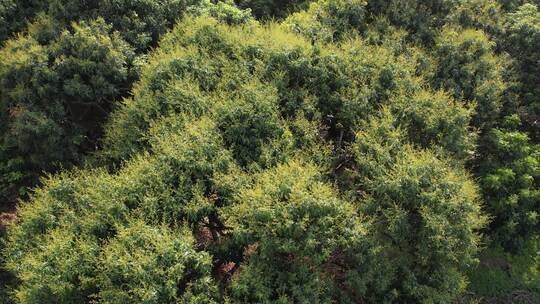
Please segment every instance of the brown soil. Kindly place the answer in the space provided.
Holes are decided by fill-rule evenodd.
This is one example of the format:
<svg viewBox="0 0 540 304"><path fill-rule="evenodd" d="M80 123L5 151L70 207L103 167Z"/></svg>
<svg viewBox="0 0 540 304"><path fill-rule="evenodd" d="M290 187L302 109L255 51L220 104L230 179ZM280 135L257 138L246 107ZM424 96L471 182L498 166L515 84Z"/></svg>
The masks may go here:
<svg viewBox="0 0 540 304"><path fill-rule="evenodd" d="M11 201L13 202L1 202L0 205L0 231L2 231L7 225L7 224L16 220L16 201Z"/></svg>

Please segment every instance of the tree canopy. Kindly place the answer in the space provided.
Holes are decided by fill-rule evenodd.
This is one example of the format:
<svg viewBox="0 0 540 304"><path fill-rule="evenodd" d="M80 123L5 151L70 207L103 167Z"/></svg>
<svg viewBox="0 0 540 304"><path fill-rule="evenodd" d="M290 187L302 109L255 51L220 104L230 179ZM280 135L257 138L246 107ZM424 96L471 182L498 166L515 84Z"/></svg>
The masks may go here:
<svg viewBox="0 0 540 304"><path fill-rule="evenodd" d="M436 1L321 0L315 1L97 1L0 2L1 47L0 79L0 194L6 201L21 197L15 221L7 227L2 256L5 269L13 276L6 291L6 303L476 303L485 283L474 271L491 265L490 254L501 251L508 260L527 260L516 288L526 289L531 300L540 294L538 242L540 235L540 156L537 118L539 12L535 1L440 0ZM503 280L495 274L486 281Z"/></svg>

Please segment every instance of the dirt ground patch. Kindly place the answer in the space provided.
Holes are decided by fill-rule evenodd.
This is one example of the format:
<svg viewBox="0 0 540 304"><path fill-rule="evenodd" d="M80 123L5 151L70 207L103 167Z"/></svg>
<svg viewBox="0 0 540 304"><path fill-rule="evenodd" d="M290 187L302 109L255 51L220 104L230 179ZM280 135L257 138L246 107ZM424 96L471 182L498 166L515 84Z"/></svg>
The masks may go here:
<svg viewBox="0 0 540 304"><path fill-rule="evenodd" d="M5 228L7 224L16 220L16 201L12 201L14 202L4 202L0 203L0 232L5 229Z"/></svg>

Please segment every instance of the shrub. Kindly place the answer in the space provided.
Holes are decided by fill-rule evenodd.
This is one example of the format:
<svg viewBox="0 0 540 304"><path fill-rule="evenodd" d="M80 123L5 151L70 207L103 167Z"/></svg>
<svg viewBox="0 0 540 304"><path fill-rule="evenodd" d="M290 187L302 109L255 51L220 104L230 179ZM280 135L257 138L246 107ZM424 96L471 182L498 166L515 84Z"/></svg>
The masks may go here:
<svg viewBox="0 0 540 304"><path fill-rule="evenodd" d="M489 202L487 209L494 218L491 224L492 234L496 240L501 242L505 248L515 251L519 251L531 236L537 235L538 228L540 224L538 217L538 206L540 206L540 193L538 189L540 155L537 147L531 140L527 134L519 130L521 122L517 114L506 118L503 125L498 128L494 128L489 134L487 139L490 150L485 152L486 157L479 168L480 182L486 202Z"/></svg>
<svg viewBox="0 0 540 304"><path fill-rule="evenodd" d="M0 130L3 134L0 138L0 196L3 201L13 202L18 195L25 195L27 191L25 186L36 185L38 176L44 171L51 172L80 163L88 152L95 151L102 133L102 126L117 99L127 95L144 59L143 53L156 46L159 36L168 30L192 3L181 0L93 1L23 1L13 2L9 0L0 2L0 43L6 43L0 51L3 61L0 65L0 88L2 101L0 105Z"/></svg>
<svg viewBox="0 0 540 304"><path fill-rule="evenodd" d="M61 163L72 163L80 160L80 150L87 150L94 146L100 133L100 125L104 120L112 107L112 101L125 93L129 82L129 69L133 54L131 48L101 19L89 23L73 24L73 31L64 31L47 45L42 45L31 36L22 36L8 42L5 48L1 50L3 60L0 64L0 89L2 96L2 113L4 118L0 124L3 135L0 146L0 166L8 175L7 185L20 185L22 181L34 181L41 170L56 170Z"/></svg>
<svg viewBox="0 0 540 304"><path fill-rule="evenodd" d="M18 213L21 222L9 228L6 255L9 268L20 282L19 295L45 286L64 286L46 289L51 301L160 302L315 302L334 303L451 302L466 286L464 270L474 264L480 241L479 231L485 224L475 184L463 167L476 141L476 131L470 128L476 94L480 94L473 81L462 83L438 66L430 68L430 59L422 49L409 47L402 30L385 39L383 33L395 29L390 25L382 30L368 28L364 39L357 33L340 37L340 42L308 40L281 24L236 20L242 14L226 4L194 9L195 16L185 18L161 40L160 48L151 54L131 95L113 113L107 125L102 156L109 169L81 169L48 178ZM441 38L441 50L450 50L467 64L491 62L492 52L481 34L474 34L472 47ZM47 249L65 243L82 267L52 263L50 275L33 281L43 263L54 256L63 261L61 251ZM431 71L438 71L458 88L451 92L430 89ZM31 268L17 267L18 260L36 261ZM360 21L364 6L353 6ZM466 99L461 94L470 86L475 88ZM486 78L491 74L479 68L475 73ZM324 2L330 7L351 2ZM75 284L80 277L86 284ZM64 231L61 239L55 231Z"/></svg>
<svg viewBox="0 0 540 304"><path fill-rule="evenodd" d="M128 1L124 0L116 1L89 1L85 2L68 0L54 1L28 1L18 2L7 0L2 2L0 9L0 24L5 25L0 33L0 42L12 35L25 29L28 22L34 22L39 14L45 14L60 24L61 27L66 27L72 22L89 21L100 17L104 19L106 23L111 24L114 30L119 32L126 41L139 52L144 51L157 43L158 37L167 31L184 12L188 6L198 3L179 0L144 0Z"/></svg>
<svg viewBox="0 0 540 304"><path fill-rule="evenodd" d="M304 0L239 0L233 1L241 8L246 9L250 9L255 17L259 19L282 18L286 17L287 15L296 10L305 6L310 1Z"/></svg>
<svg viewBox="0 0 540 304"><path fill-rule="evenodd" d="M367 225L357 215L352 204L340 201L332 188L323 182L316 167L296 160L254 176L254 186L239 191L237 202L223 212L227 225L233 229L233 238L237 238L246 248L243 262L234 277L230 288L231 296L239 302L270 302L289 303L311 301L328 303L338 300L345 302L357 300L370 290L370 284L378 284L384 286L384 282L371 282L379 270L367 263L370 250ZM362 271L361 281L349 281L356 271Z"/></svg>
<svg viewBox="0 0 540 304"><path fill-rule="evenodd" d="M403 131L393 127L393 117L387 114L372 122L357 134L355 141L350 148L354 159L349 175L355 181L351 189L360 194L359 207L362 213L373 217L378 238L382 245L382 252L394 270L390 285L395 288L393 301L447 303L464 290L466 283L463 271L475 263L475 255L479 248L479 237L477 232L485 223L486 219L481 214L478 194L475 186L462 170L440 160L430 152L414 150L402 140L406 137Z"/></svg>
<svg viewBox="0 0 540 304"><path fill-rule="evenodd" d="M502 65L498 58L493 52L493 44L483 32L476 30L466 30L460 33L447 27L437 38L434 50L438 62L433 81L434 86L447 90L456 98L475 108L475 115L473 119L473 125L483 130L493 127L498 119L502 104L502 95L506 85L502 79L501 73Z"/></svg>
<svg viewBox="0 0 540 304"><path fill-rule="evenodd" d="M216 289L210 276L213 263L209 255L195 250L192 238L185 231L178 235L178 230L185 226L194 228L204 225L221 229L216 209L231 191L223 180L213 182L231 171L231 158L223 149L215 130L208 121L190 122L192 130L175 135L175 140L159 141L154 147L153 155L139 155L115 175L100 170L71 172L45 180L45 187L36 192L31 204L24 205L19 212L22 222L9 228L6 252L7 266L20 283L16 290L16 300L23 303L47 302L54 303L74 303L89 302L95 299L109 303L129 301L149 301L155 303L166 301L184 301L198 303L215 303Z"/></svg>
<svg viewBox="0 0 540 304"><path fill-rule="evenodd" d="M439 29L444 23L444 18L457 7L458 1L454 0L415 1L390 0L392 1L376 0L374 1L368 1L368 10L372 16L377 16L381 15L386 17L392 25L406 29L410 34L411 38L424 44L431 45Z"/></svg>
<svg viewBox="0 0 540 304"><path fill-rule="evenodd" d="M505 26L506 32L506 36L502 43L507 51L514 57L518 65L521 101L521 108L519 113L531 134L537 141L539 132L536 122L540 114L540 104L537 97L540 93L539 79L540 69L538 50L540 46L540 12L538 8L538 4L524 4L516 11L508 16Z"/></svg>
<svg viewBox="0 0 540 304"><path fill-rule="evenodd" d="M106 244L101 255L101 261L98 267L97 283L100 289L97 297L101 303L123 303L127 302L166 303L178 302L187 303L217 303L214 298L217 291L216 287L211 277L212 261L208 254L195 251L193 247L193 240L189 234L184 233L172 232L166 227L154 227L148 226L141 222L135 222L126 227L119 230L117 236Z"/></svg>
<svg viewBox="0 0 540 304"><path fill-rule="evenodd" d="M364 29L367 15L366 8L367 2L363 0L347 1L331 1L323 0L311 3L308 10L293 14L285 21L287 25L292 31L300 33L304 35L312 40L331 41L337 40L351 34L355 31L361 31Z"/></svg>

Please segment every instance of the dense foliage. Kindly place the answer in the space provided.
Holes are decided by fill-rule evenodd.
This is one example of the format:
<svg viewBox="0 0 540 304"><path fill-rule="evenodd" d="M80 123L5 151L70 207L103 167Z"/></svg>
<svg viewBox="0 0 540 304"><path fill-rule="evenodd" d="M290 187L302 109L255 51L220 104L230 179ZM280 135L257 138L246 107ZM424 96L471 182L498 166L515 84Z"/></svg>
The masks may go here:
<svg viewBox="0 0 540 304"><path fill-rule="evenodd" d="M18 194L24 194L24 186L34 185L42 171L49 172L78 163L87 152L96 150L98 138L102 135L102 125L113 107L113 102L128 94L132 83L138 76L138 68L144 60L144 52L156 45L159 36L168 30L187 8L188 3L181 1L142 1L2 1L0 8L0 26L5 33L0 33L0 43L5 44L0 52L2 59L0 70L0 94L2 99L0 120L0 174L0 199L10 201Z"/></svg>
<svg viewBox="0 0 540 304"><path fill-rule="evenodd" d="M42 37L22 36L15 40L9 41L1 52L3 60L0 66L2 109L0 157L2 161L2 193L8 193L10 185L18 183L21 178L32 178L32 173L39 173L39 170L51 170L59 162L76 162L80 156L80 149L91 149L90 145L95 142L99 133L99 126L105 119L111 108L111 100L125 93L130 84L129 67L133 54L126 42L116 33L112 33L109 26L101 19L88 23L72 24L73 31L63 30L45 45L38 40ZM41 20L30 29L38 32L50 25L49 20Z"/></svg>
<svg viewBox="0 0 540 304"><path fill-rule="evenodd" d="M196 2L146 0L142 1L44 1L24 3L0 2L0 24L6 24L0 66L0 194L9 197L22 185L32 185L42 175L42 185L34 189L19 206L16 220L8 227L2 256L7 271L13 276L5 302L28 303L440 303L466 302L471 291L486 297L484 282L504 281L501 276L521 276L513 288L526 288L532 302L540 291L540 257L536 251L540 229L540 158L538 126L538 51L540 15L535 1L439 0L435 1L361 0ZM493 255L526 264L499 274ZM83 167L60 169L87 161Z"/></svg>
<svg viewBox="0 0 540 304"><path fill-rule="evenodd" d="M147 0L120 0L76 1L70 0L48 1L30 0L21 2L10 0L2 0L0 8L0 18L2 29L0 36L0 41L3 41L26 29L26 23L35 21L40 15L45 14L49 16L62 26L69 25L72 21L91 20L101 17L117 31L121 33L122 37L138 50L142 51L157 42L159 35L164 33L168 27L174 23L190 3L183 0L161 0L157 1Z"/></svg>

